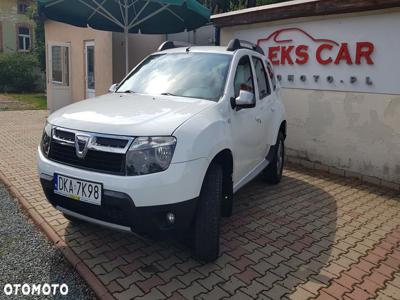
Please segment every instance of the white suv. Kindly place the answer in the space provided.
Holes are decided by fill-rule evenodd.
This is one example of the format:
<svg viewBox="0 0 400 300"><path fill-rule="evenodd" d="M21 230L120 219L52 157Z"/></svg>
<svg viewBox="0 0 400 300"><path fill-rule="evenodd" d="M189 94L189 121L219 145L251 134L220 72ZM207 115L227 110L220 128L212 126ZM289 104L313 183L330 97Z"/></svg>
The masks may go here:
<svg viewBox="0 0 400 300"><path fill-rule="evenodd" d="M261 172L268 183L277 184L281 179L284 160L284 142L286 135L285 111L280 96L279 87L270 64L259 47L236 39L226 47L175 47L173 42L165 42L158 51L145 59L118 85L113 85L111 93L67 106L50 115L46 124L38 154L38 167L43 188L48 200L69 219L79 219L116 229L148 234L174 232L192 234L195 257L206 261L216 260L219 252L219 232L220 216L229 216L232 210L233 194Z"/></svg>

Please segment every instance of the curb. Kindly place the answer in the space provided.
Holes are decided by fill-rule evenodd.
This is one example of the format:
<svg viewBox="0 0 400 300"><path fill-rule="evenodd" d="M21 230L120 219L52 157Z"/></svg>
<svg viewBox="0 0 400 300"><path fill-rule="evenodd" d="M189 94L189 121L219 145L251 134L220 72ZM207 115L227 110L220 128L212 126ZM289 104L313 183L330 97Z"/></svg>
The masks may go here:
<svg viewBox="0 0 400 300"><path fill-rule="evenodd" d="M22 209L27 215L39 228L61 253L86 282L99 299L115 299L108 291L104 285L86 265L47 223L36 211L23 195L11 184L4 174L0 170L0 181L4 184L6 188L13 197L13 198L17 199Z"/></svg>

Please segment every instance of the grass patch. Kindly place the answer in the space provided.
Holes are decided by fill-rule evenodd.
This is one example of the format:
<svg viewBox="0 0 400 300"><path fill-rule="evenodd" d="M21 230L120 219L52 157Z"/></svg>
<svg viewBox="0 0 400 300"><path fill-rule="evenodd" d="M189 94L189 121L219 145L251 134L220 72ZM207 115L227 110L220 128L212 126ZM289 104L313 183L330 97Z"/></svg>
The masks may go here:
<svg viewBox="0 0 400 300"><path fill-rule="evenodd" d="M7 96L8 96L15 99L15 100L23 102L32 105L34 108L39 109L47 109L47 100L46 96L42 94L28 93L26 94L7 94Z"/></svg>
<svg viewBox="0 0 400 300"><path fill-rule="evenodd" d="M3 97L11 99L18 101L21 105L20 109L31 109L46 110L47 108L47 100L45 95L37 93L22 93L18 94L14 93L8 93L6 94L0 94L0 98Z"/></svg>

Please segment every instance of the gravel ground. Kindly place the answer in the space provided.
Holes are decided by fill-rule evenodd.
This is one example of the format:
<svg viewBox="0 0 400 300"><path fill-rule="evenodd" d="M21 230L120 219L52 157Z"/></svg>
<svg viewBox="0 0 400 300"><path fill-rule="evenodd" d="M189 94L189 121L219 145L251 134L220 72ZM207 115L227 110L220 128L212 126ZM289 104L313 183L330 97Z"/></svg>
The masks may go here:
<svg viewBox="0 0 400 300"><path fill-rule="evenodd" d="M3 184L0 183L0 299L96 299L95 295L78 274L65 259L59 250L54 248L42 233L38 231L29 219L22 213L15 200L10 197ZM67 284L69 292L67 296L62 296L59 292L54 296L24 296L20 294L16 296L7 296L4 292L4 285L8 283L13 284L22 284L26 283L33 284Z"/></svg>

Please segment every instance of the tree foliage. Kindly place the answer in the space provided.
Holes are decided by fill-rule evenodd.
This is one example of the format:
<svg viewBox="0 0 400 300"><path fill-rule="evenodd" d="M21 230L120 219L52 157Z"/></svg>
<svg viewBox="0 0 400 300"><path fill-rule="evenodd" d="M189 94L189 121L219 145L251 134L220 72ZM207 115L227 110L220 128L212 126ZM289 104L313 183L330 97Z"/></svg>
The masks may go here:
<svg viewBox="0 0 400 300"><path fill-rule="evenodd" d="M16 52L12 53L0 53L0 92L30 92L36 89L39 76L38 75L37 65L38 65L37 57L32 53L24 53Z"/></svg>
<svg viewBox="0 0 400 300"><path fill-rule="evenodd" d="M202 4L211 10L213 14L242 9L249 7L249 0L199 0ZM287 1L289 0L256 0L255 2L257 7L258 6L270 4Z"/></svg>
<svg viewBox="0 0 400 300"><path fill-rule="evenodd" d="M37 4L35 0L29 7L27 13L28 17L33 20L35 24L34 28L35 34L34 33L35 41L33 44L33 54L36 55L39 65L41 72L45 72L46 68L45 49L45 38L44 23L40 16L39 18Z"/></svg>

